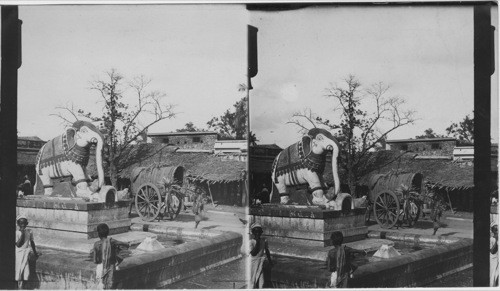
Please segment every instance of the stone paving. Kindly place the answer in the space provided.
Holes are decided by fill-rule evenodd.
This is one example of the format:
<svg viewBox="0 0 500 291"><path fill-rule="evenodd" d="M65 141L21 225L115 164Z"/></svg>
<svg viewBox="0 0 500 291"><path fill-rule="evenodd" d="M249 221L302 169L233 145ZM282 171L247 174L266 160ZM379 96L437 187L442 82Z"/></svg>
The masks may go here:
<svg viewBox="0 0 500 291"><path fill-rule="evenodd" d="M441 225L436 234L438 236L446 236L462 238L473 238L473 221L471 217L466 218L454 216L450 213L445 213L441 219ZM401 227L394 227L390 229L386 229L382 228L375 222L373 218L368 222L368 231L387 231L423 235L433 235L433 224L428 215L424 218L420 218L414 226L410 227L404 225Z"/></svg>

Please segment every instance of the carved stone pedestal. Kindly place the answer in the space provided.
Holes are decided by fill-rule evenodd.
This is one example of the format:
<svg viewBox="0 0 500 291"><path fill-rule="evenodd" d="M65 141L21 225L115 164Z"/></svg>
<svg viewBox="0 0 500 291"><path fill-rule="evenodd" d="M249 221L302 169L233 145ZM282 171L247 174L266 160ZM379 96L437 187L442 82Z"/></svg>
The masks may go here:
<svg viewBox="0 0 500 291"><path fill-rule="evenodd" d="M250 214L253 222L257 222L261 224L263 228L263 234L270 242L287 244L287 243L307 245L308 246L331 246L330 235L335 231L341 231L344 236L344 243L359 240L366 238L368 230L365 224L365 208L359 208L348 211L342 211L326 210L316 206L293 206L269 204L264 204L262 207L250 209Z"/></svg>
<svg viewBox="0 0 500 291"><path fill-rule="evenodd" d="M106 223L110 229L110 235L119 234L128 232L131 224L131 220L128 216L128 209L130 201L121 201L108 203L86 202L82 199L60 198L52 198L34 195L29 196L25 199L18 199L16 209L17 215L22 214L26 216L29 223L28 227L33 231L36 244L41 246L87 252L95 240L90 240L98 238L97 227L100 223Z"/></svg>

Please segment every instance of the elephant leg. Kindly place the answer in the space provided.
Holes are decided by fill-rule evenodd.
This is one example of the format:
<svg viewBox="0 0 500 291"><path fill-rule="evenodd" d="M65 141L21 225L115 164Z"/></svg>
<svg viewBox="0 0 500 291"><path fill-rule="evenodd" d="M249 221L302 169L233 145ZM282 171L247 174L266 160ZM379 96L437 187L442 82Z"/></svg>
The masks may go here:
<svg viewBox="0 0 500 291"><path fill-rule="evenodd" d="M287 187L285 183L285 178L284 176L280 176L279 178L278 176L278 183L275 183L276 188L278 191L280 198L280 204L287 204L290 202L289 195L288 190L287 192Z"/></svg>
<svg viewBox="0 0 500 291"><path fill-rule="evenodd" d="M89 198L93 192L89 189L87 176L85 171L82 166L71 161L66 161L61 163L61 167L64 167L73 178L73 183L76 184L76 193L77 197Z"/></svg>
<svg viewBox="0 0 500 291"><path fill-rule="evenodd" d="M44 195L48 196L52 194L53 192L53 183L49 175L49 170L48 168L45 168L41 169L41 174L38 174L39 177L44 189ZM36 186L35 184L35 188L36 190Z"/></svg>
<svg viewBox="0 0 500 291"><path fill-rule="evenodd" d="M307 169L302 169L301 172L303 177L308 184L312 192L313 200L312 198L312 203L315 205L327 205L328 201L324 194L324 186L325 186L322 179L318 174Z"/></svg>

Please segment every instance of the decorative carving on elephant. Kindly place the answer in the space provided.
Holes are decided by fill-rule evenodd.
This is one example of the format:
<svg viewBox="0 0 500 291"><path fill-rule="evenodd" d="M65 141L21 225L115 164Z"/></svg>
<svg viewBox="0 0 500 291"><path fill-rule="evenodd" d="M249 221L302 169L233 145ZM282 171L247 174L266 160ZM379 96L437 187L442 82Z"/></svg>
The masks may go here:
<svg viewBox="0 0 500 291"><path fill-rule="evenodd" d="M275 159L272 168L272 179L276 187L272 190L271 197L275 194L276 189L280 197L280 204L290 204L290 195L288 191L289 186L309 185L310 190L313 196L312 203L315 205L324 205L330 208L342 208L343 200L347 197L352 201L351 195L343 193L340 196L340 185L338 171L337 159L339 154L340 146L338 141L331 133L324 129L317 128L313 128L299 141L280 152ZM332 151L332 170L334 183L333 200L329 201L325 195L326 186L323 180L323 174L326 162L326 156L328 151Z"/></svg>
<svg viewBox="0 0 500 291"><path fill-rule="evenodd" d="M102 151L104 143L104 137L97 127L92 123L85 121L76 121L61 135L47 142L40 150L37 157L36 172L38 176L37 183L42 182L45 195L51 195L53 190L54 185L52 179L72 177L72 182L76 187L76 197L90 198L93 193L95 193L104 186L104 175L102 159ZM86 168L89 161L91 145L95 145L96 164L98 176L98 180L89 187L91 180L87 173ZM36 191L38 185L34 186Z"/></svg>

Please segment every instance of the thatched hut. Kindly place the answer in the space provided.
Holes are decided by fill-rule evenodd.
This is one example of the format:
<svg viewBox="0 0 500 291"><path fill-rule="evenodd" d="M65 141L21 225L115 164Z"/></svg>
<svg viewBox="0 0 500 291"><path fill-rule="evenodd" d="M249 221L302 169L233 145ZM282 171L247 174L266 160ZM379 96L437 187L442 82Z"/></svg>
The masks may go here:
<svg viewBox="0 0 500 291"><path fill-rule="evenodd" d="M182 166L185 170L184 176L185 178L184 185L187 187L195 186L203 190L207 195L220 204L245 206L247 202L246 183L246 174L247 168L245 162L234 160L224 160L208 152L188 152L178 151L177 147L160 144L141 143L130 147L128 151L124 153L119 162L118 167L118 188L130 187L130 182L134 168L139 167L145 167L153 165L173 167ZM91 174L95 167L91 158L88 169Z"/></svg>
<svg viewBox="0 0 500 291"><path fill-rule="evenodd" d="M472 162L461 162L450 159L441 159L423 158L416 154L412 153L403 153L395 151L383 151L372 153L371 157L372 161L368 163L369 171L359 182L360 185L368 185L371 177L378 174L382 174L393 173L397 174L408 173L421 173L424 179L423 182L427 190L431 190L439 194L446 200L451 203L452 207L464 211L472 211L473 191L474 186L473 179L473 166Z"/></svg>

